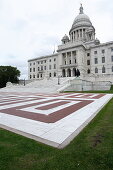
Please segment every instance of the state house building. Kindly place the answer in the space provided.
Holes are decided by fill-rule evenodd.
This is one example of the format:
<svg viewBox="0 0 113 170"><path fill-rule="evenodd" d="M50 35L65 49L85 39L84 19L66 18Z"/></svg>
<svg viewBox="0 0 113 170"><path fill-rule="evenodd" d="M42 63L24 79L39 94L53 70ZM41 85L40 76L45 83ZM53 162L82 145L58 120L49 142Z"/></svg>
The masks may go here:
<svg viewBox="0 0 113 170"><path fill-rule="evenodd" d="M57 53L51 55L39 57L28 60L28 75L29 79L34 80L57 77L75 77L79 76L82 79L96 81L94 80L105 81L112 81L113 83L113 40L112 42L102 43L96 38L95 37L95 29L89 17L85 14L84 13L82 5L81 5L79 14L75 19L69 32L69 36L65 35L62 39L62 45L59 45L58 48Z"/></svg>

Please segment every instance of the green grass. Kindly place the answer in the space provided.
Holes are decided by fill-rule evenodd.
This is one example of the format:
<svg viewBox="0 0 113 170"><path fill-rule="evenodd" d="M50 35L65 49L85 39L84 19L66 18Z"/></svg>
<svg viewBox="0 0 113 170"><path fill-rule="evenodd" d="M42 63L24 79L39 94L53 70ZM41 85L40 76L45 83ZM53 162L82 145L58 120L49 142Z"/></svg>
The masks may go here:
<svg viewBox="0 0 113 170"><path fill-rule="evenodd" d="M51 147L26 138L8 131L0 129L0 170L113 170L113 98L99 113L83 131L71 142L68 146L61 150L56 149Z"/></svg>

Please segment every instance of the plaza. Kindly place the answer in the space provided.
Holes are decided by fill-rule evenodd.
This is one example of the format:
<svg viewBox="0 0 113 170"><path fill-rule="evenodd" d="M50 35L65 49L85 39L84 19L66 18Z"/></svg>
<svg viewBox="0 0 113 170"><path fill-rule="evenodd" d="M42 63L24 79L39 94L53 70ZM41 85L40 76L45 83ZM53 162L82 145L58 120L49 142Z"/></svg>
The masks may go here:
<svg viewBox="0 0 113 170"><path fill-rule="evenodd" d="M51 93L53 94L42 93L22 92L7 92L1 89L0 94L0 127L4 128L11 131L27 137L48 145L58 148L62 148L69 144L80 132L96 115L113 96L112 94L105 94L71 93L62 93L58 94Z"/></svg>

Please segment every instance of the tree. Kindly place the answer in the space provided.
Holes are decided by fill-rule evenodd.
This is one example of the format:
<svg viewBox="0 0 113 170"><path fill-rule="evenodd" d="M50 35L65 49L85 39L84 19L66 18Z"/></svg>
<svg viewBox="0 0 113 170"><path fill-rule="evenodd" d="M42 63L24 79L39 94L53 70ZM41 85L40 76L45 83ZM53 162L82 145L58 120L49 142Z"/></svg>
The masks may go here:
<svg viewBox="0 0 113 170"><path fill-rule="evenodd" d="M18 83L19 79L17 78L20 76L20 72L16 67L8 66L0 66L0 88L5 87L7 82L16 83Z"/></svg>

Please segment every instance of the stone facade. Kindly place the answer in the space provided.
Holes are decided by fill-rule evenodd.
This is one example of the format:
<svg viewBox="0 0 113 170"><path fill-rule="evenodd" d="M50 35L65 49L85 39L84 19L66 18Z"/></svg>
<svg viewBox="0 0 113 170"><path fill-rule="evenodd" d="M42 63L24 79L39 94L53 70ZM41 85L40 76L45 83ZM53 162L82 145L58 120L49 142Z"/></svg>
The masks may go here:
<svg viewBox="0 0 113 170"><path fill-rule="evenodd" d="M31 80L48 78L53 77L75 77L79 76L82 79L90 81L109 81L113 82L113 41L101 44L99 40L95 37L95 29L91 22L89 17L85 14L84 14L82 5L81 5L79 14L75 19L69 32L69 38L66 34L62 39L62 45L59 45L58 48L57 53L52 55L39 57L32 59L31 58L28 62L28 76Z"/></svg>

